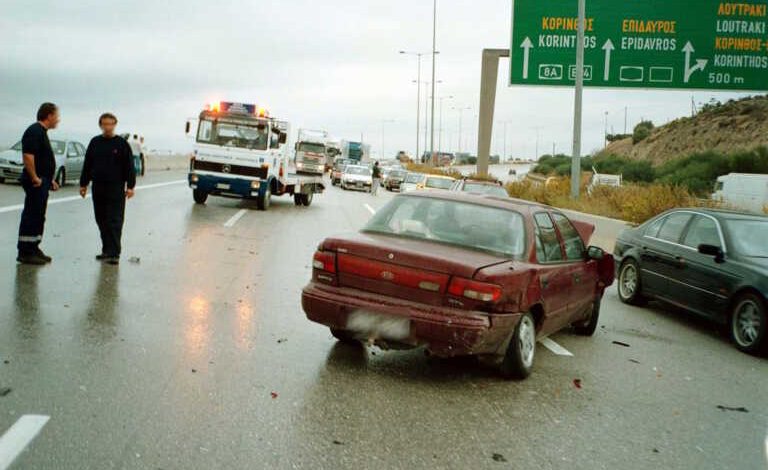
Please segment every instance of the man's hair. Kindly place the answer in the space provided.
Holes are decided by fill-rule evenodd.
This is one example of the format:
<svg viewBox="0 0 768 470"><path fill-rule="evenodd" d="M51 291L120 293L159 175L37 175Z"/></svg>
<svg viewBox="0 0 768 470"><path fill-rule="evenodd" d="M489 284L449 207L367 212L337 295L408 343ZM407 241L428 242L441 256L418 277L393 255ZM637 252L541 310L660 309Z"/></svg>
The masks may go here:
<svg viewBox="0 0 768 470"><path fill-rule="evenodd" d="M107 112L108 113L103 113L99 118L99 125L101 125L103 120L106 119L110 119L114 121L116 125L118 121L115 115Z"/></svg>
<svg viewBox="0 0 768 470"><path fill-rule="evenodd" d="M133 139L138 139L138 135L137 134L133 134Z"/></svg>
<svg viewBox="0 0 768 470"><path fill-rule="evenodd" d="M44 121L51 115L57 112L58 108L54 103L46 102L39 107L37 114L37 121Z"/></svg>

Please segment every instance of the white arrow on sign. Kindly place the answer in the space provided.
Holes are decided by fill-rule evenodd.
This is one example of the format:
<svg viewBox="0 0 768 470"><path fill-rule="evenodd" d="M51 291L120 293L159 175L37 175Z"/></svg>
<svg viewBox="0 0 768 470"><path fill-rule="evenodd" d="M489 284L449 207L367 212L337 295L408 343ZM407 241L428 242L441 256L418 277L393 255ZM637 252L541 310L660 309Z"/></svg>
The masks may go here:
<svg viewBox="0 0 768 470"><path fill-rule="evenodd" d="M604 77L604 81L609 81L610 75L610 71L611 53L615 48L611 40L608 39L602 48L605 52Z"/></svg>
<svg viewBox="0 0 768 470"><path fill-rule="evenodd" d="M685 55L685 64L684 83L688 83L693 73L697 71L703 71L708 63L708 59L696 59L696 64L691 67L691 56L695 50L693 46L689 40L683 49L682 49Z"/></svg>
<svg viewBox="0 0 768 470"><path fill-rule="evenodd" d="M534 47L532 42L529 37L526 37L520 47L524 49L523 70L523 79L528 79L530 49Z"/></svg>

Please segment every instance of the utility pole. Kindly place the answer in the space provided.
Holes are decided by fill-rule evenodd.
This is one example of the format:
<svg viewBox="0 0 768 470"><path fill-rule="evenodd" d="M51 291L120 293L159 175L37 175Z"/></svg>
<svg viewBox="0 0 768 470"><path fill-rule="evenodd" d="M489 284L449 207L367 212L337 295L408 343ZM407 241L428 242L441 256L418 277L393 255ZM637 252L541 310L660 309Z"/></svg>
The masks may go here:
<svg viewBox="0 0 768 470"><path fill-rule="evenodd" d="M604 147L607 147L608 141L608 118L609 112L605 110L604 116L605 114L604 125Z"/></svg>
<svg viewBox="0 0 768 470"><path fill-rule="evenodd" d="M534 160L538 160L539 158L539 148L540 132L538 128L536 128L536 140L535 155Z"/></svg>

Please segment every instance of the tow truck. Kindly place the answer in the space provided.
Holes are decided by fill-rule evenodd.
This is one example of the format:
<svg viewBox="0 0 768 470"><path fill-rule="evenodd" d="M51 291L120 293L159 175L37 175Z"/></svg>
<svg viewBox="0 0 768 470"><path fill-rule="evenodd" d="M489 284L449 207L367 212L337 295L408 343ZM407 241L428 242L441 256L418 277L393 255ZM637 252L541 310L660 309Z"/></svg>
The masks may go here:
<svg viewBox="0 0 768 470"><path fill-rule="evenodd" d="M193 193L194 202L204 205L210 195L234 198L255 199L258 209L266 211L270 206L272 196L293 195L295 205L311 206L314 194L325 191L322 175L313 176L299 175L289 165L287 140L290 128L289 123L271 117L266 109L253 104L229 102L217 102L208 105L199 115L195 137L194 153L191 159L188 181ZM186 133L190 136L193 126L193 121L187 120Z"/></svg>

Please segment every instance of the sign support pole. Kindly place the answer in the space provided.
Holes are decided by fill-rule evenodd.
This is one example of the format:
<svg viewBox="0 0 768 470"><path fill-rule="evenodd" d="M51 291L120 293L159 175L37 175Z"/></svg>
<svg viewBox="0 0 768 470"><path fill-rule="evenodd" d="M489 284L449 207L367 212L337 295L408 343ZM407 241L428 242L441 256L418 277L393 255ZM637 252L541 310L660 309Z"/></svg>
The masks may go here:
<svg viewBox="0 0 768 470"><path fill-rule="evenodd" d="M578 199L580 194L581 172L581 149L582 127L582 110L584 75L584 49L586 18L586 0L578 0L578 18L576 48L575 87L574 110L573 141L571 177L571 195L572 199Z"/></svg>

